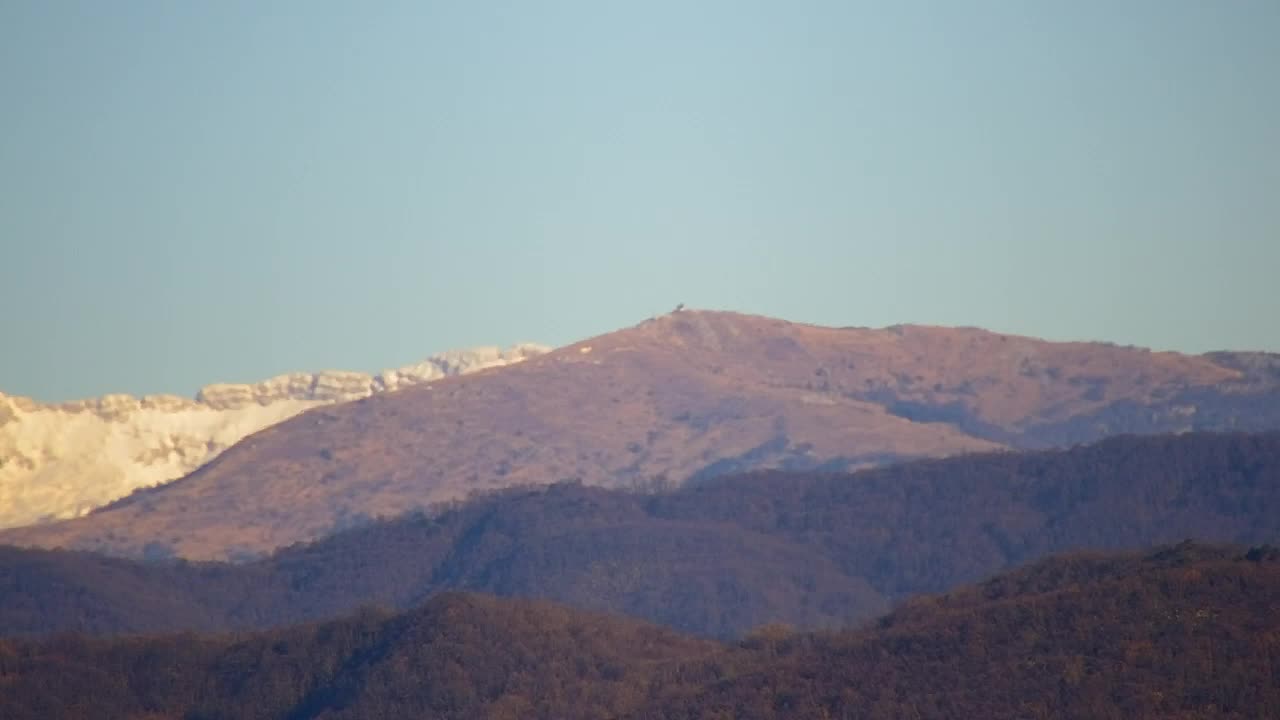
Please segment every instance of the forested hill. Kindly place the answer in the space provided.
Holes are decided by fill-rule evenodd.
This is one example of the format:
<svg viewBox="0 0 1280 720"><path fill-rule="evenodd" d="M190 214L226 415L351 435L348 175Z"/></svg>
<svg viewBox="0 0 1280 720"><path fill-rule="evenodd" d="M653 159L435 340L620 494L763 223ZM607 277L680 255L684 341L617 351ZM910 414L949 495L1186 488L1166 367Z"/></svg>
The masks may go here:
<svg viewBox="0 0 1280 720"><path fill-rule="evenodd" d="M1280 541L1280 435L1193 435L1120 438L1066 451L990 454L914 463L846 475L766 473L714 481L673 492L637 493L569 485L509 490L457 506L434 517L412 516L356 529L243 566L172 561L144 564L77 553L0 549L0 635L41 634L69 630L98 633L259 628L334 617L368 602L394 608L411 608L441 590L465 590L556 600L575 607L629 614L697 634L730 638L764 623L783 622L804 628L843 626L878 615L909 594L941 592L1053 553L1083 548L1137 548L1185 539L1260 544Z"/></svg>
<svg viewBox="0 0 1280 720"><path fill-rule="evenodd" d="M864 629L811 635L764 627L733 646L686 637L638 621L587 613L538 602L446 593L403 615L368 609L340 620L237 637L177 636L105 639L65 636L43 641L0 640L0 716L7 720L100 718L285 719L593 719L665 720L809 718L1009 718L1239 719L1280 717L1280 553L1272 548L1211 547L1187 543L1132 555L1077 554L1052 559L941 597L918 598Z"/></svg>
<svg viewBox="0 0 1280 720"><path fill-rule="evenodd" d="M721 661L705 672L724 681L706 682L699 693L678 680L654 694L659 699L635 717L687 720L710 718L765 720L788 718L938 718L1128 720L1280 717L1280 551L1266 546L1245 552L1185 543L1140 556L1075 555L1057 558L946 596L915 599L865 631L809 636L762 633L744 643L751 658Z"/></svg>
<svg viewBox="0 0 1280 720"><path fill-rule="evenodd" d="M443 593L418 609L399 615L369 609L343 619L238 638L179 636L107 641L66 635L40 644L0 641L0 716L7 720L99 718L185 718L243 720L278 718L496 718L611 717L638 705L660 661L701 658L722 650L721 646L627 619L599 616L542 603Z"/></svg>

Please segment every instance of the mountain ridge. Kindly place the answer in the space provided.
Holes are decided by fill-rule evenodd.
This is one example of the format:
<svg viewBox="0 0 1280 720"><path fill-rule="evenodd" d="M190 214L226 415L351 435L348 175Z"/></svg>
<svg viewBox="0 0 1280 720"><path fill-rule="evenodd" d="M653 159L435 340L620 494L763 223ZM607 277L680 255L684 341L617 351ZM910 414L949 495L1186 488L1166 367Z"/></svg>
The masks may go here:
<svg viewBox="0 0 1280 720"><path fill-rule="evenodd" d="M576 478L588 484L620 488L661 478L678 483L763 468L849 470L898 460L1006 449L1034 449L1090 442L1109 435L1219 430L1259 431L1280 428L1280 375L1273 355L1192 356L1098 343L1058 343L979 330L900 326L884 329L832 328L727 312L682 310L564 347L497 372L461 376L312 411L254 434L188 477L76 520L0 533L0 541L137 554L151 540L172 545L179 555L193 559L227 557L232 552L260 552L324 534L362 517L394 515L491 489Z"/></svg>
<svg viewBox="0 0 1280 720"><path fill-rule="evenodd" d="M134 396L116 393L78 401L44 404L29 398L0 393L0 528L19 526L39 521L79 516L139 488L161 484L192 472L244 437L315 407L344 402L456 375L519 362L550 350L544 346L524 342L507 348L483 347L437 353L418 363L373 374L345 371L282 374L257 383L224 383L205 385L192 399L173 395Z"/></svg>

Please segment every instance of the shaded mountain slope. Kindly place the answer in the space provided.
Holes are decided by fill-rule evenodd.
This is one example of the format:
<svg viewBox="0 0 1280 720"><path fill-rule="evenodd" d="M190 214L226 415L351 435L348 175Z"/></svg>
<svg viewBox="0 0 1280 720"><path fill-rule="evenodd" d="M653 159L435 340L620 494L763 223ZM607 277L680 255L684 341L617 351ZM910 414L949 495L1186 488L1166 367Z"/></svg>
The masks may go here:
<svg viewBox="0 0 1280 720"><path fill-rule="evenodd" d="M33 718L369 719L421 718L623 718L653 720L812 718L1166 718L1264 718L1280 714L1280 551L1183 544L1137 555L1076 555L1054 558L946 596L918 598L863 629L808 635L764 627L734 646L692 639L644 623L541 603L450 593L400 615L369 609L339 620L237 637L188 635L102 639L65 636L43 641L0 640L0 715L9 720Z"/></svg>
<svg viewBox="0 0 1280 720"><path fill-rule="evenodd" d="M244 565L168 562L149 565L85 554L0 548L0 634L41 634L65 629L97 633L186 629L254 628L332 617L369 602L405 609L442 590L469 590L556 600L576 607L626 613L699 634L727 637L775 620L807 628L843 625L878 615L892 602L917 593L943 591L1043 556L1078 548L1136 548L1190 537L1253 544L1280 541L1280 433L1113 438L1073 450L994 454L925 461L837 475L772 472L715 480L671 492L644 494L568 484L504 491L453 506L434 516L413 516L358 528Z"/></svg>
<svg viewBox="0 0 1280 720"><path fill-rule="evenodd" d="M322 536L370 516L393 515L478 490L575 478L593 486L623 487L659 476L678 482L763 468L841 470L917 456L940 456L1005 447L1035 448L1091 441L1110 434L1226 429L1280 429L1280 382L1272 356L1228 354L1196 357L1095 343L1056 343L971 329L903 326L885 329L827 328L730 313L683 311L579 343L507 368L454 378L309 412L251 436L184 480L124 499L85 518L0 533L0 541L12 544L82 548L136 556L152 541L190 559L236 557Z"/></svg>
<svg viewBox="0 0 1280 720"><path fill-rule="evenodd" d="M676 695L677 700L660 700L635 717L681 719L730 717L751 720L779 718L1078 718L1082 720L1160 718L1270 718L1280 711L1280 550L1253 549L1245 558L1239 551L1184 543L1141 556L1078 555L1056 558L945 597L919 597L865 631L806 637L759 637L744 644L755 651L755 658L721 661L703 672L728 680L703 684L704 692L664 689L655 695Z"/></svg>
<svg viewBox="0 0 1280 720"><path fill-rule="evenodd" d="M664 661L699 658L719 650L717 645L623 618L597 616L543 603L492 599L484 596L445 594L402 616L371 609L341 620L241 638L184 636L108 641L63 637L41 644L0 642L0 715L8 720L31 718L275 718L431 718L611 717L640 705L651 677Z"/></svg>

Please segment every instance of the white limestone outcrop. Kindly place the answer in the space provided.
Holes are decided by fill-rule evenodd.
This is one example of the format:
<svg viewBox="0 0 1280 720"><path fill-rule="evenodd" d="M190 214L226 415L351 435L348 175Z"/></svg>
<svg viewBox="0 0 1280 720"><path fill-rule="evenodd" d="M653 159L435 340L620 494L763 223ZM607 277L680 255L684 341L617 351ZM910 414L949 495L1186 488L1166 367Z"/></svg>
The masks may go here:
<svg viewBox="0 0 1280 720"><path fill-rule="evenodd" d="M201 389L194 400L170 395L134 396L119 394L60 404L42 404L28 398L0 394L0 529L77 516L142 488L164 483L190 473L242 438L313 407L357 399L446 377L516 363L550 350L537 344L522 344L507 348L487 347L441 353L416 364L375 374L341 371L284 374L255 384L214 384Z"/></svg>

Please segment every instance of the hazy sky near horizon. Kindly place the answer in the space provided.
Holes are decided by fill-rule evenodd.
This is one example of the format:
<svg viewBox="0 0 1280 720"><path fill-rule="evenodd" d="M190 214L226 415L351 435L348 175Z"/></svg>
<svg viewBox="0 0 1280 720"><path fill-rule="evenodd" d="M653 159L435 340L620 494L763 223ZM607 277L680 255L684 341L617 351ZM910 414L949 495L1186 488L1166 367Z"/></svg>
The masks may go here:
<svg viewBox="0 0 1280 720"><path fill-rule="evenodd" d="M559 344L626 326L684 303L832 325L961 324L1060 339L1096 339L1185 351L1280 348L1280 5L1275 0L1076 2L465 2L89 2L0 0L0 391L53 401L113 392L190 394L206 382L259 380L282 371L335 368L377 371L450 348L528 340Z"/></svg>

